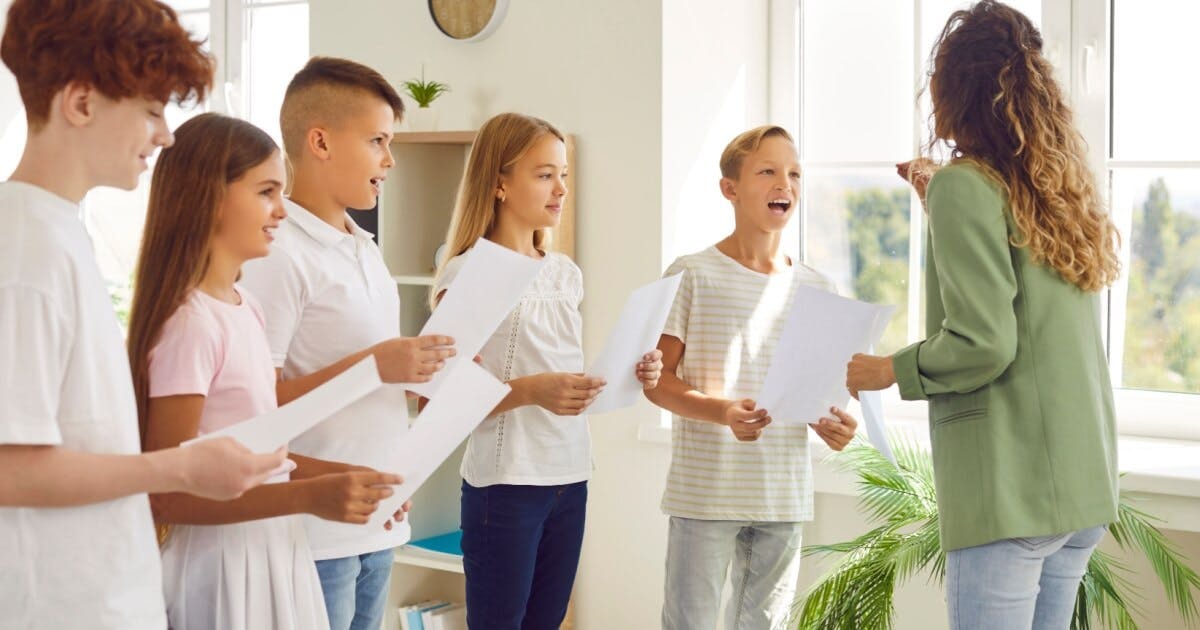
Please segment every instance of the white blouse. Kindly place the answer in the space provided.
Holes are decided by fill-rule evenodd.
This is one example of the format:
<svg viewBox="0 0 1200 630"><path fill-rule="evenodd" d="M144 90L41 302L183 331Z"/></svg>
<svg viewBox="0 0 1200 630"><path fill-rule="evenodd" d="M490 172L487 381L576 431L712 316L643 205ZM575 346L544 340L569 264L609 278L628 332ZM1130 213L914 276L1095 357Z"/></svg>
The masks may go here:
<svg viewBox="0 0 1200 630"><path fill-rule="evenodd" d="M485 419L469 437L461 473L466 482L478 488L498 484L546 486L567 484L588 480L592 469L590 436L586 416L558 416L539 406L531 405L514 409ZM581 373L584 369L580 305L583 297L581 270L565 254L550 252L544 265L516 307L493 333L481 352L482 366L505 383L522 376L548 372ZM465 260L465 254L449 260L434 289L435 295L448 288Z"/></svg>

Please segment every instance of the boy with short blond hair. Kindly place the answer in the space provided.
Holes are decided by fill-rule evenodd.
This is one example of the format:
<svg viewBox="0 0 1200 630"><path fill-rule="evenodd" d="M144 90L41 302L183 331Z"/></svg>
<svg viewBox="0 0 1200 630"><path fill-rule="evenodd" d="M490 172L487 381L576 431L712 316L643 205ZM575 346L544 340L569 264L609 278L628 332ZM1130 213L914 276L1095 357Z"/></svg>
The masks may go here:
<svg viewBox="0 0 1200 630"><path fill-rule="evenodd" d="M658 348L663 352L663 374L657 389L645 391L649 400L674 413L671 464L662 506L670 518L662 627L670 629L715 628L726 572L730 571L734 594L726 609L727 630L776 629L786 618L795 595L799 566L802 521L812 520L812 478L807 439L808 426L798 422L767 428L773 419L750 398L760 390L798 285L834 290L828 278L780 252L781 235L799 200L800 168L792 137L780 126L762 126L738 135L721 155L721 192L733 205L736 227L731 235L703 251L676 259L664 275L684 274ZM831 416L809 425L835 450L841 450L853 435L856 421L839 409L831 409Z"/></svg>
<svg viewBox="0 0 1200 630"><path fill-rule="evenodd" d="M346 211L372 209L393 159L389 149L393 126L403 116L403 104L395 90L374 70L349 60L315 56L289 83L281 110L281 128L292 177L286 220L278 227L270 256L246 263L241 281L262 303L272 355L279 377L277 392L281 405L333 377L369 354L376 357L384 389L352 405L292 442L291 448L301 455L382 469L395 468L394 454L409 422L405 390L395 383L426 382L454 353L450 337L400 338L400 305L396 286L370 233L359 227ZM305 525L321 581L332 630L375 630L380 627L391 570L393 548L409 541L410 529L406 522L378 530L305 517Z"/></svg>

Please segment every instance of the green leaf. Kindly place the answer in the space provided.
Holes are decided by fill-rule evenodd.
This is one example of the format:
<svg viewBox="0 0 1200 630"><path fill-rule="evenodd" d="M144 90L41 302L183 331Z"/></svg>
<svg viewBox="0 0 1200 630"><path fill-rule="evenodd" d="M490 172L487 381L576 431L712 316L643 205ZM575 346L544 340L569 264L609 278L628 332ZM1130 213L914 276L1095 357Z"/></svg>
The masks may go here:
<svg viewBox="0 0 1200 630"><path fill-rule="evenodd" d="M891 436L897 461L895 465L859 437L833 459L835 464L857 475L860 508L874 528L848 541L803 547L803 557L834 557L834 565L793 605L792 625L807 630L891 629L894 622L894 588L921 572L926 572L930 582L944 583L946 556L940 547L939 526L932 463L928 451L905 436ZM1189 628L1198 618L1195 590L1200 589L1200 577L1188 566L1176 547L1153 524L1159 520L1132 506L1137 499L1122 493L1118 521L1109 527L1110 536L1124 550L1136 549L1146 556L1173 607ZM1130 577L1130 569L1111 555L1097 549L1092 555L1079 588L1071 628L1077 630L1096 628L1137 629L1134 616L1139 614L1140 588Z"/></svg>

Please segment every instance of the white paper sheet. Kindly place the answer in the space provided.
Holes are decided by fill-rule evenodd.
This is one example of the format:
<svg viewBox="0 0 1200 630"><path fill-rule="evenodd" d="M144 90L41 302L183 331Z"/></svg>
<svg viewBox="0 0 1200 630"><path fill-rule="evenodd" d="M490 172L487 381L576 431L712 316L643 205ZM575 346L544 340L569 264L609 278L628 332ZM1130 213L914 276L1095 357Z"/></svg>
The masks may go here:
<svg viewBox="0 0 1200 630"><path fill-rule="evenodd" d="M792 424L815 422L829 414L829 407L836 406L844 409L851 397L845 387L846 366L854 354L865 352L879 340L896 306L880 306L845 298L813 287L799 286L796 291L792 307L775 351L761 392L757 400L759 407L767 409L774 421Z"/></svg>
<svg viewBox="0 0 1200 630"><path fill-rule="evenodd" d="M421 330L421 335L446 335L454 338L457 355L427 383L404 383L405 388L431 399L442 386L452 365L461 361L471 362L503 320L515 307L544 264L544 260L535 260L481 237L468 252L461 268L447 289L444 296Z"/></svg>
<svg viewBox="0 0 1200 630"><path fill-rule="evenodd" d="M881 391L860 391L859 399L868 436L870 443L895 465L898 465L888 439L882 410Z"/></svg>
<svg viewBox="0 0 1200 630"><path fill-rule="evenodd" d="M456 362L445 370L446 378L437 396L431 399L414 424L404 436L394 456L394 463L385 471L400 474L405 482L394 488L395 494L381 502L369 523L369 527L381 527L420 487L486 417L489 412L506 396L511 389L474 362L468 360Z"/></svg>
<svg viewBox="0 0 1200 630"><path fill-rule="evenodd" d="M602 392L587 410L589 414L602 413L630 406L642 397L643 386L636 376L635 367L646 353L656 348L682 278L682 274L677 274L640 287L631 293L602 351L587 372L589 376L605 378L607 384Z"/></svg>
<svg viewBox="0 0 1200 630"><path fill-rule="evenodd" d="M293 439L362 398L374 392L382 386L374 356L368 356L341 374L289 403L259 416L185 442L184 445L218 437L232 437L252 451L258 453L270 453L289 443Z"/></svg>

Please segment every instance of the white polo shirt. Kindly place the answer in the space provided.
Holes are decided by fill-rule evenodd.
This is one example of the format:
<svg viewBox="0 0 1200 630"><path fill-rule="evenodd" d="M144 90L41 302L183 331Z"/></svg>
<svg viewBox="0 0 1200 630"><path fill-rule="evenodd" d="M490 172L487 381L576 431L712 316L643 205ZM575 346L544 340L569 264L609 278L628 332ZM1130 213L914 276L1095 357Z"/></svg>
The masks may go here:
<svg viewBox="0 0 1200 630"><path fill-rule="evenodd" d="M246 262L239 284L257 297L264 314L273 362L288 379L313 373L356 352L400 334L400 304L397 288L371 235L345 216L349 234L339 231L294 202L285 200L288 215L276 232L270 256ZM382 389L350 406L290 443L293 452L317 458L365 466L391 472L398 468L393 456L410 423L404 388L385 384ZM410 529L407 523L393 524L393 530L370 531L365 526L331 522L306 514L304 520L315 560L342 558L391 548L408 542Z"/></svg>
<svg viewBox="0 0 1200 630"><path fill-rule="evenodd" d="M54 445L77 451L110 454L135 454L140 451L137 414L126 351L113 307L96 264L92 244L80 220L78 205L31 185L9 181L0 187L0 329L0 445ZM91 628L160 630L166 626L159 555L147 497L143 493L100 503L66 508L0 507L0 626L27 629Z"/></svg>

